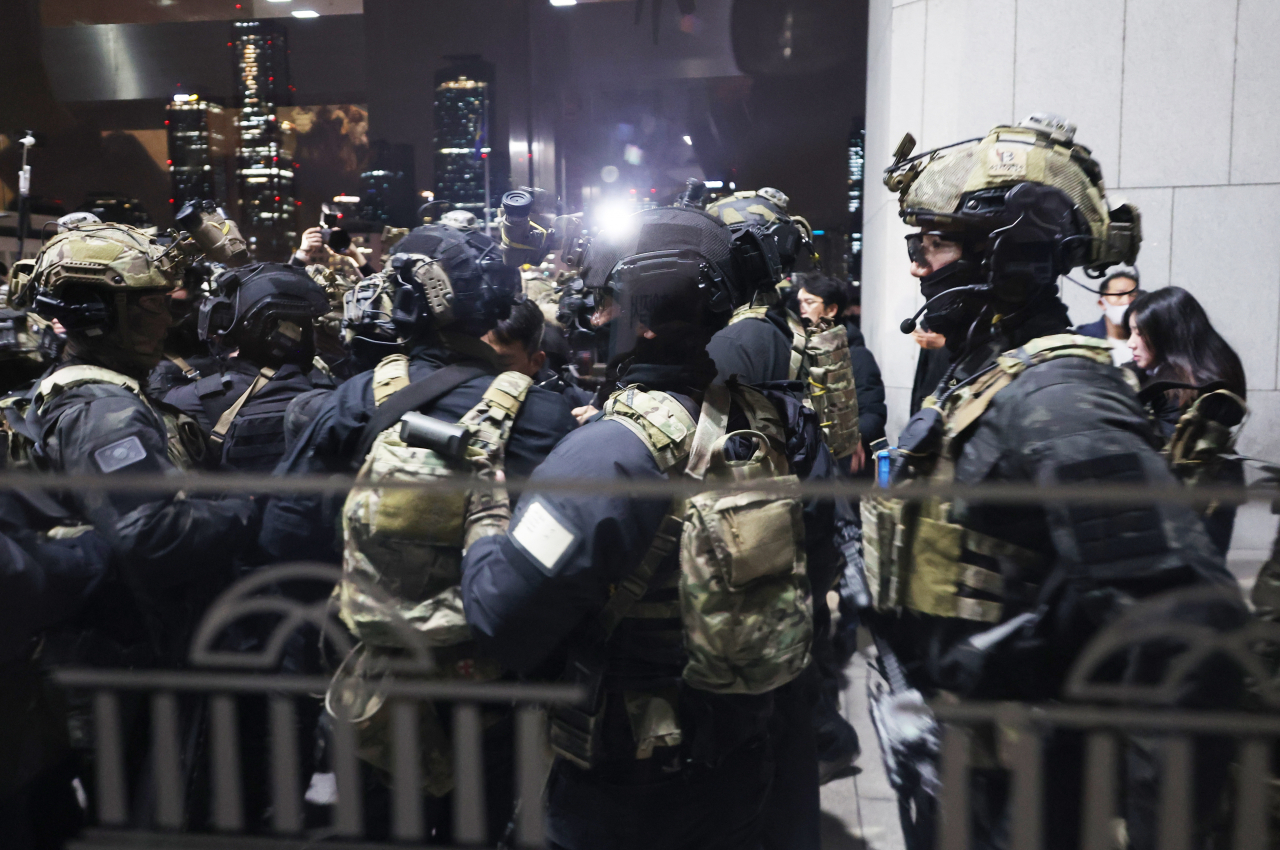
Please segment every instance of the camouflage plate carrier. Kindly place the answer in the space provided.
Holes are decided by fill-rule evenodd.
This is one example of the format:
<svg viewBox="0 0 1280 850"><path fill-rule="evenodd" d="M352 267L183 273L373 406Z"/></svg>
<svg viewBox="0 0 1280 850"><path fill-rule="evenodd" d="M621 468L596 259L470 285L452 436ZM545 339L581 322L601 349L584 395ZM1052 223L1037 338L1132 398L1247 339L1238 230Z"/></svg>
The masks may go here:
<svg viewBox="0 0 1280 850"><path fill-rule="evenodd" d="M853 375L846 328L841 324L829 326L825 321L810 331L806 345L808 398L819 419L827 445L835 458L844 458L856 451L861 441L855 381Z"/></svg>
<svg viewBox="0 0 1280 850"><path fill-rule="evenodd" d="M673 503L636 570L620 582L597 620L597 635L606 641L623 619L638 618L654 625L663 619L677 623L687 658L681 677L691 687L719 694L764 694L793 680L809 664L812 639L812 603L806 569L802 507L798 501L768 493L710 491ZM624 424L646 445L662 473L681 473L700 480L724 483L763 480L794 483L784 451L786 433L774 407L759 391L734 383L709 387L697 424L676 398L634 385L612 395L604 407L604 418ZM649 758L655 746L674 746L682 740L675 689L659 692L625 692L626 709L637 746L636 758ZM601 703L587 711L556 711L551 728L552 749L586 769L598 764ZM731 400L747 415L749 430L725 433ZM728 460L725 451L728 441L746 439L755 447L747 460ZM679 569L654 581L661 565L678 550ZM667 593L676 587L679 594L667 601Z"/></svg>
<svg viewBox="0 0 1280 850"><path fill-rule="evenodd" d="M378 487L380 481L413 481L426 483L475 474L470 467L462 468L429 449L412 447L401 441L399 422L377 436L358 474L362 483L350 492L342 509L344 579L335 591L340 616L361 642L354 664L344 664L330 689L349 687L362 669L377 668L377 657L402 657L408 649L397 625L407 623L423 645L432 649L437 664L431 678L496 679L502 672L496 663L477 654L463 613L460 572L468 494ZM498 470L514 421L533 379L512 371L496 377L481 401L458 421L469 433L467 458L485 458ZM360 756L379 768L391 768L389 721L379 694L367 690L353 707L360 739ZM426 706L421 713L420 736L425 755L424 790L439 797L452 790L451 745L435 712ZM398 354L383 359L373 372L374 401L379 406L410 383L408 357ZM391 608L363 591L362 585L375 587L393 600Z"/></svg>
<svg viewBox="0 0 1280 850"><path fill-rule="evenodd" d="M815 410L822 427L824 438L834 457L842 458L854 453L861 439L858 424L856 389L849 353L847 331L842 325L822 326L809 330L788 310L787 319L792 336L788 380L799 380L805 383L805 404ZM728 324L748 319L764 320L770 306L748 306L735 309Z"/></svg>
<svg viewBox="0 0 1280 850"><path fill-rule="evenodd" d="M878 610L910 609L924 614L994 624L1006 619L1006 606L1019 606L1034 598L1039 580L1048 566L1043 555L950 522L951 504L934 498L910 502L892 498L864 498L861 503L865 571L873 606ZM956 461L964 444L963 436L987 409L996 395L1032 366L1064 357L1077 357L1112 366L1111 352L1105 340L1062 333L1036 339L1021 348L1000 355L991 371L947 397L939 408L929 398L924 404L940 411L943 424L941 446L933 457L913 457L916 469L932 467L930 482L948 484L954 482ZM1136 382L1127 370L1122 370L1136 390Z"/></svg>

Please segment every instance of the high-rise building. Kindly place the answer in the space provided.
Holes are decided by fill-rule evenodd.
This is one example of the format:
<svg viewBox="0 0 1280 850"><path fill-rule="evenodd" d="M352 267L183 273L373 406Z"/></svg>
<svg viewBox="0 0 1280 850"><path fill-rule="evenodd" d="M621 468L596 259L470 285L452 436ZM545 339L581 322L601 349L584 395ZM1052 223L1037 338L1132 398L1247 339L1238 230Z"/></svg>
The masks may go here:
<svg viewBox="0 0 1280 850"><path fill-rule="evenodd" d="M865 133L860 121L851 133L848 148L848 183L849 239L846 257L847 273L855 280L861 280L861 266L863 237L862 233L864 186Z"/></svg>
<svg viewBox="0 0 1280 850"><path fill-rule="evenodd" d="M237 151L238 220L252 253L259 260L282 259L295 246L297 207L294 190L294 164L295 132L278 118L277 107L291 105L286 31L280 22L271 19L234 22L234 44L237 62L237 89L240 111L237 121L239 144Z"/></svg>
<svg viewBox="0 0 1280 850"><path fill-rule="evenodd" d="M419 223L413 218L416 210L414 187L414 152L411 144L392 144L382 140L375 140L370 145L369 168L361 173L359 215L360 220L382 225L409 226Z"/></svg>
<svg viewBox="0 0 1280 850"><path fill-rule="evenodd" d="M171 204L175 214L189 200L213 200L224 207L229 202L227 173L230 156L229 139L229 116L223 108L194 94L176 94L166 108L166 126L171 187Z"/></svg>
<svg viewBox="0 0 1280 850"><path fill-rule="evenodd" d="M486 166L488 170L488 190L490 203L505 190L508 179L505 168L499 169L491 148L494 108L493 95L494 65L475 55L445 57L452 63L435 74L434 123L435 198L482 216L486 201Z"/></svg>

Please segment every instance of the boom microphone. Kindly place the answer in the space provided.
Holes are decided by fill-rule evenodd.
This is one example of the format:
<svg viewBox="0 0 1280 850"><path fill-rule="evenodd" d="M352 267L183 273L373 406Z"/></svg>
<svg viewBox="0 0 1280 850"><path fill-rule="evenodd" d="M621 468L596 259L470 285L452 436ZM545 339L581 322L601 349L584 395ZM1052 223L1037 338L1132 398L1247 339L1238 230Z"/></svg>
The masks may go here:
<svg viewBox="0 0 1280 850"><path fill-rule="evenodd" d="M903 320L900 325L900 331L904 334L911 334L917 328L917 320L927 309L933 303L944 296L967 292L972 292L976 293L990 291L993 287L989 284L981 284L977 285L970 285L947 290L926 301L916 312L912 317Z"/></svg>

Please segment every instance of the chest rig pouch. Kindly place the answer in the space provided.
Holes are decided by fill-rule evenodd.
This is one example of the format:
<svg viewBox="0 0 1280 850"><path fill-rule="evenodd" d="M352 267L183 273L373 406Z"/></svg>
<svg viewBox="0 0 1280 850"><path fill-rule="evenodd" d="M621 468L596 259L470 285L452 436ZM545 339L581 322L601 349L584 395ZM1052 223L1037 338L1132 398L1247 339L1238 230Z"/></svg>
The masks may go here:
<svg viewBox="0 0 1280 850"><path fill-rule="evenodd" d="M1033 596L1036 582L1049 563L1038 553L951 522L951 504L936 498L909 501L888 497L862 499L863 541L867 583L876 610L908 609L919 613L985 623L999 623L1015 612L1008 607ZM921 481L948 484L955 480L955 465L970 429L985 412L997 394L1032 366L1064 357L1080 357L1111 366L1110 349L1103 340L1069 334L1041 337L1018 349L999 355L991 368L974 381L945 396L940 404L930 398L903 432L894 466L894 482Z"/></svg>
<svg viewBox="0 0 1280 850"><path fill-rule="evenodd" d="M664 620L679 625L673 636L682 642L686 657L681 677L687 686L719 694L762 694L793 680L809 662L812 633L812 606L806 570L802 508L798 501L767 493L710 491L674 503L637 568L618 585L596 622L601 648L618 625L627 619ZM623 423L646 444L661 471L713 482L764 480L795 482L784 454L785 432L774 407L761 393L736 384L709 387L696 425L680 403L668 395L633 387L614 394L605 405L605 418ZM657 747L674 747L682 742L675 687L622 693L638 759L650 758ZM601 759L599 732L605 695L597 688L588 710L556 710L550 738L554 751L585 768L595 767ZM731 401L747 414L748 430L726 432ZM659 568L678 552L678 570L661 573Z"/></svg>
<svg viewBox="0 0 1280 850"><path fill-rule="evenodd" d="M809 335L806 347L807 359L807 395L810 405L818 415L826 442L834 457L842 458L854 453L860 442L856 389L849 352L847 331L843 324L824 329L815 329Z"/></svg>

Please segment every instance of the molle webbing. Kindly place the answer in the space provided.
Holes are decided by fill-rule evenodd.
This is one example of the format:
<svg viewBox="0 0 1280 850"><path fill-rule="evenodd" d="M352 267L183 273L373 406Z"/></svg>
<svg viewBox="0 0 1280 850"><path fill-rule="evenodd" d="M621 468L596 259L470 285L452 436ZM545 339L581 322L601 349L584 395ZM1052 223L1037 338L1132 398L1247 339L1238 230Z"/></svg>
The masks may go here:
<svg viewBox="0 0 1280 850"><path fill-rule="evenodd" d="M836 325L810 334L807 345L808 362L807 387L810 403L819 417L825 440L834 457L842 458L854 453L861 440L858 423L858 410L855 381L852 372L847 333L843 325Z"/></svg>
<svg viewBox="0 0 1280 850"><path fill-rule="evenodd" d="M1008 616L1007 603L1027 604L1048 564L1041 554L948 521L951 505L932 498L914 503L892 498L871 498L862 501L864 553L868 585L876 608L886 610L903 607L936 616L997 624ZM1078 357L1109 366L1113 363L1107 342L1070 333L1037 338L1022 347L999 355L989 372L948 396L940 406L944 427L942 446L930 480L935 483L953 483L955 475L955 459L963 445L963 436L987 410L997 394L1032 366L1067 357Z"/></svg>
<svg viewBox="0 0 1280 850"><path fill-rule="evenodd" d="M680 402L665 393L644 391L638 386L631 386L611 396L604 408L605 418L620 422L636 434L648 448L663 473L676 469L686 463L697 423Z"/></svg>
<svg viewBox="0 0 1280 850"><path fill-rule="evenodd" d="M226 436L242 407L274 377L276 370L269 367L263 367L250 385L245 391L221 416L210 434L210 440L216 445L220 446L225 442Z"/></svg>
<svg viewBox="0 0 1280 850"><path fill-rule="evenodd" d="M407 356L402 354L393 354L380 361L374 369L372 390L376 407L380 406L391 396L411 383L409 375L409 360Z"/></svg>

